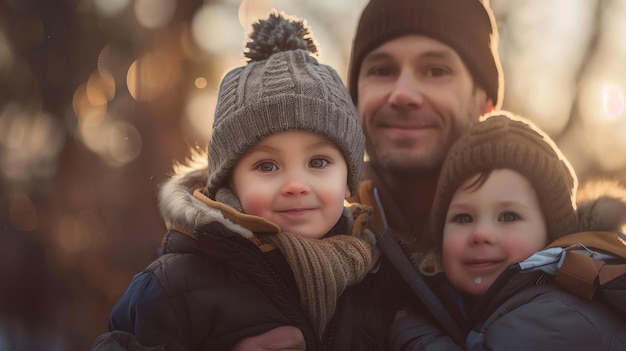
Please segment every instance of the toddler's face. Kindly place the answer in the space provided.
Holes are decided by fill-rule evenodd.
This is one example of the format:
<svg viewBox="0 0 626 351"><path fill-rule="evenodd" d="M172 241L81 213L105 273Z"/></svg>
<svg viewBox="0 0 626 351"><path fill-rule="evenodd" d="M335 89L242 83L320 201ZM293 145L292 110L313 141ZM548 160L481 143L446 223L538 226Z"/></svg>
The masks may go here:
<svg viewBox="0 0 626 351"><path fill-rule="evenodd" d="M346 162L340 149L326 138L313 133L298 131L280 132L264 139L249 149L234 167L231 188L238 197L246 213L266 218L279 226L282 231L294 233L308 238L320 238L336 224L343 211L344 199L350 194L347 182L348 172Z"/></svg>
<svg viewBox="0 0 626 351"><path fill-rule="evenodd" d="M495 280L509 265L523 260L544 247L547 243L547 229L536 193L527 179L515 171L507 169L494 170L481 188L473 187L466 189L479 175L474 176L464 183L454 195L450 204L444 225L442 255L444 270L451 284L460 290L474 296L484 294Z"/></svg>

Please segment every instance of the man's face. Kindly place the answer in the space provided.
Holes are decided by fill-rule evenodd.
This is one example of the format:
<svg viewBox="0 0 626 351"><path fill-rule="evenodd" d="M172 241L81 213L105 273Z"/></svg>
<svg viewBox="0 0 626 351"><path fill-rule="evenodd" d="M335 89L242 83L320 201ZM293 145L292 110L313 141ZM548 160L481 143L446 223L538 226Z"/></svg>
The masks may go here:
<svg viewBox="0 0 626 351"><path fill-rule="evenodd" d="M475 86L471 75L458 54L450 47L436 40L420 35L407 35L388 41L368 54L363 60L358 77L358 111L366 139L366 150L373 164L395 174L418 174L438 170L448 149L457 137L477 121L479 116L489 111L492 105L483 89Z"/></svg>

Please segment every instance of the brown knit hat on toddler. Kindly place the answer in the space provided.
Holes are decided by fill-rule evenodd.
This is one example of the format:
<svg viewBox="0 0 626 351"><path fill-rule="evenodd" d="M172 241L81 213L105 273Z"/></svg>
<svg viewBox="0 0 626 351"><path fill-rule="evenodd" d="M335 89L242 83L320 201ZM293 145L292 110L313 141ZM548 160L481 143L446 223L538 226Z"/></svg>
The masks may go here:
<svg viewBox="0 0 626 351"><path fill-rule="evenodd" d="M389 40L409 34L418 34L433 38L453 48L462 59L479 87L483 88L497 109L501 102L502 88L501 67L497 51L497 30L493 13L479 0L370 0L361 15L353 45L350 63L349 88L352 99L356 104L358 96L357 81L362 62L368 53Z"/></svg>
<svg viewBox="0 0 626 351"><path fill-rule="evenodd" d="M213 125L213 132L209 145L209 176L207 184L208 196L214 200L219 189L228 187L224 183L234 165L249 148L264 138L285 131L306 131L322 135L337 145L345 157L348 169L348 185L353 194L357 189L364 156L364 138L359 122L357 113L346 87L334 69L319 63L311 54L318 53L312 35L303 21L287 18L282 14L272 13L269 18L255 23L245 55L250 60L245 66L236 68L226 74L221 82Z"/></svg>
<svg viewBox="0 0 626 351"><path fill-rule="evenodd" d="M454 194L464 182L477 174L496 169L511 169L523 175L534 188L547 224L549 242L565 235L577 232L579 227L576 206L577 178L571 166L551 139L529 121L522 118L498 112L487 116L475 125L454 144L444 160L431 213L431 237L434 246L438 251L441 247L441 238L448 208Z"/></svg>

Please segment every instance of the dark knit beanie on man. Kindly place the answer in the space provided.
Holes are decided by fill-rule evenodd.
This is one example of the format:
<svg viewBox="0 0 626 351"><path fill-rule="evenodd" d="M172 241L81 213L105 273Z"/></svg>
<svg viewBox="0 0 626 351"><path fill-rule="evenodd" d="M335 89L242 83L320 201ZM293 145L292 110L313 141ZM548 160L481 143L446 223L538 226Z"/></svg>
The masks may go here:
<svg viewBox="0 0 626 351"><path fill-rule="evenodd" d="M211 138L208 148L209 160L208 196L215 200L218 190L227 188L226 180L237 161L252 146L264 138L285 131L307 131L326 137L340 148L346 161L348 169L348 185L353 194L357 189L364 156L364 137L360 127L357 113L346 87L335 70L329 66L321 64L311 55L318 52L309 29L303 21L287 19L283 14L272 13L269 18L255 23L245 55L250 60L245 66L236 68L226 74L220 85Z"/></svg>
<svg viewBox="0 0 626 351"><path fill-rule="evenodd" d="M535 190L547 226L549 242L561 237L578 231L579 226L576 206L577 178L571 166L552 140L529 121L520 117L500 113L489 115L474 126L454 144L444 160L431 213L431 233L434 246L440 249L443 230L448 208L454 194L462 184L475 175L497 169L510 169L517 172L526 178Z"/></svg>
<svg viewBox="0 0 626 351"><path fill-rule="evenodd" d="M435 39L453 48L461 58L472 75L476 84L484 90L497 109L501 103L503 84L500 61L497 52L497 29L492 12L479 0L370 0L362 13L353 43L349 72L349 90L355 105L358 98L358 77L362 62L367 54L389 40L409 34L419 34Z"/></svg>

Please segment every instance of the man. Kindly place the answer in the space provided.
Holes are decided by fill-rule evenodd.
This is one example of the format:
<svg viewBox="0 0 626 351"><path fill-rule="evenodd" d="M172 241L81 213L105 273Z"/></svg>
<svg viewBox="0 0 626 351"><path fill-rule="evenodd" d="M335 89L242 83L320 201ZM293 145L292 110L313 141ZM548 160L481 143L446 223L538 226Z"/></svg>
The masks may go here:
<svg viewBox="0 0 626 351"><path fill-rule="evenodd" d="M452 339L462 344L462 335L437 297L409 262L407 255L418 261L425 249L421 239L426 230L441 164L450 146L484 114L500 106L503 87L499 59L497 55L497 29L492 11L479 0L371 0L362 12L353 44L348 84L353 100L357 107L366 139L366 151L369 157L357 196L350 200L374 206L376 219L374 224L382 254L379 271L370 275L355 288L369 295L382 318L382 333L386 333L387 322L406 306L405 301L416 301Z"/></svg>
<svg viewBox="0 0 626 351"><path fill-rule="evenodd" d="M372 0L364 10L356 32L350 64L349 89L358 110L366 138L366 151L370 159L364 179L369 180L377 187L394 235L410 249L417 249L417 240L427 221L442 160L450 145L482 115L499 105L501 93L500 63L495 53L497 36L492 14L477 0L417 0Z"/></svg>
<svg viewBox="0 0 626 351"><path fill-rule="evenodd" d="M458 343L463 342L460 332L434 293L424 282L407 258L409 252L418 253L424 250L420 239L427 225L440 168L446 153L453 142L483 115L501 104L502 88L501 68L497 54L497 30L491 11L478 0L371 0L362 12L353 44L349 74L349 89L358 111L366 139L366 151L369 157L358 194L349 200L367 204L375 208L375 229L382 255L379 266L360 283L348 289L339 303L333 320L339 327L333 338L332 350L384 350L388 326L408 301L418 301L421 307L434 318L436 323Z"/></svg>

